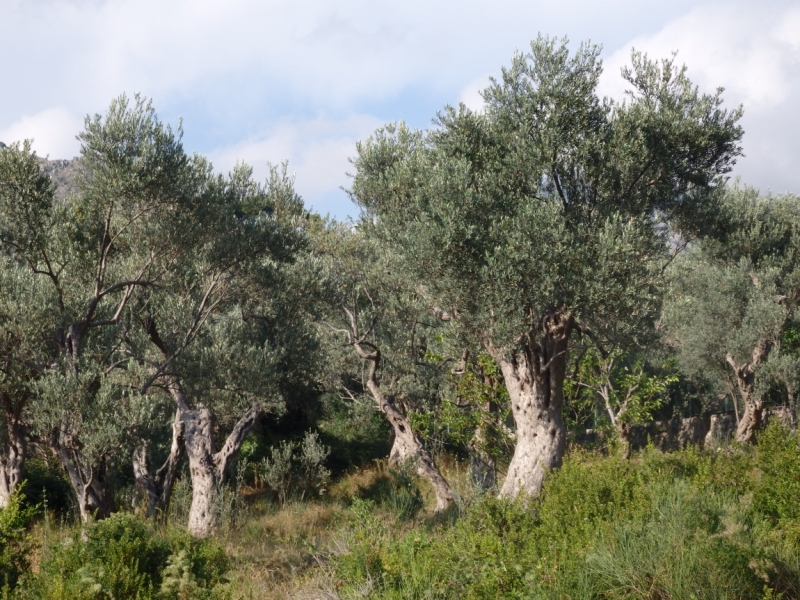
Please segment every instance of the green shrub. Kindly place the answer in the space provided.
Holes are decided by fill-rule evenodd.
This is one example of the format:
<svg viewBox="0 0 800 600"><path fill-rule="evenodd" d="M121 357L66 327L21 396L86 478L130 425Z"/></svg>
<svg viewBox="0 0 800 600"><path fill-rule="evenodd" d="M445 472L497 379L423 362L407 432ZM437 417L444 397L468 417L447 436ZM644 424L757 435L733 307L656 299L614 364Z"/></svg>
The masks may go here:
<svg viewBox="0 0 800 600"><path fill-rule="evenodd" d="M669 598L721 599L726 598L759 598L765 584L750 566L753 556L747 540L737 537L738 527L727 532L724 522L731 510L731 503L716 495L701 494L679 479L672 485L655 491L649 514L640 519L626 519L614 525L608 533L601 536L587 553L583 565L575 565L581 573L573 571L556 586L539 588L548 592L544 597L557 597L566 592L565 588L579 589L584 596L608 599Z"/></svg>
<svg viewBox="0 0 800 600"><path fill-rule="evenodd" d="M23 485L18 486L10 498L8 505L0 510L0 587L14 590L21 575L28 570L30 563L30 555L35 545L26 529L37 511L37 506L23 506Z"/></svg>
<svg viewBox="0 0 800 600"><path fill-rule="evenodd" d="M74 498L74 493L65 470L55 461L49 463L38 457L30 457L25 460L24 475L26 482L24 494L27 502L32 505L40 505L48 511L53 511L57 517L70 520L77 511Z"/></svg>
<svg viewBox="0 0 800 600"><path fill-rule="evenodd" d="M112 598L116 600L134 600L192 598L211 593L222 580L227 567L227 557L216 542L195 540L183 532L167 531L159 535L149 524L130 514L117 513L107 519L87 525L82 535L78 530L64 537L45 551L38 574L24 584L19 597L55 600L96 600ZM176 576L184 579L187 585L173 584Z"/></svg>
<svg viewBox="0 0 800 600"><path fill-rule="evenodd" d="M791 433L776 423L767 428L759 437L756 452L756 465L760 472L760 476L754 487L754 507L761 512L779 521L797 520L800 516L800 441L796 435Z"/></svg>
<svg viewBox="0 0 800 600"><path fill-rule="evenodd" d="M398 522L384 524L368 513L375 506L362 502L353 509L360 513L350 537L349 552L336 558L333 565L343 597L481 599L518 598L645 599L667 598L706 599L800 598L800 538L795 471L800 457L795 438L769 430L757 449L736 447L707 453L691 449L666 455L651 448L629 460L581 450L570 453L561 469L548 476L542 496L534 502L512 502L486 497L471 506L464 517L454 523L419 524L408 531Z"/></svg>
<svg viewBox="0 0 800 600"><path fill-rule="evenodd" d="M302 442L284 441L270 449L270 455L263 458L256 469L258 478L269 486L277 495L281 506L285 506L291 492L297 493L301 501L310 492L315 492L320 495L324 494L330 477L330 471L323 465L330 453L330 449L322 444L317 432L307 431Z"/></svg>

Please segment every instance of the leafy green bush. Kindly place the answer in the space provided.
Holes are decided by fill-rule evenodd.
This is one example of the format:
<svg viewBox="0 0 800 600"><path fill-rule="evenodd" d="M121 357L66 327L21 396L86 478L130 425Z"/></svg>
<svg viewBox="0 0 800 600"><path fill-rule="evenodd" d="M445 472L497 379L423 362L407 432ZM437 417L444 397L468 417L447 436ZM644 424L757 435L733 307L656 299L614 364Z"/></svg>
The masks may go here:
<svg viewBox="0 0 800 600"><path fill-rule="evenodd" d="M26 482L24 493L27 502L32 505L40 505L48 511L53 511L57 517L70 519L77 511L73 491L65 470L55 462L49 463L38 457L30 457L25 461L24 474Z"/></svg>
<svg viewBox="0 0 800 600"><path fill-rule="evenodd" d="M271 448L269 457L263 457L257 468L258 478L269 486L277 495L281 506L285 505L292 491L297 492L302 500L309 491L314 491L321 495L325 493L331 472L323 465L331 450L322 444L316 432L308 431L301 442L281 441L279 445Z"/></svg>
<svg viewBox="0 0 800 600"><path fill-rule="evenodd" d="M567 457L562 468L548 478L541 498L533 502L510 502L485 496L469 508L464 518L453 523L420 524L410 530L377 521L363 502L353 506L358 515L348 550L333 561L343 598L353 594L374 598L450 598L454 599L543 598L631 599L636 598L739 599L800 596L800 522L796 503L800 454L796 439L786 432L768 430L755 450L737 446L707 453L692 449L666 455L651 448L626 461L617 455L575 450Z"/></svg>
<svg viewBox="0 0 800 600"><path fill-rule="evenodd" d="M131 599L138 600L192 598L219 596L223 588L216 589L228 567L227 559L221 547L216 542L195 540L183 532L166 531L159 535L149 524L130 514L118 513L109 518L87 526L82 534L77 531L45 550L38 574L23 585L20 598L94 600L112 598L116 600Z"/></svg>
<svg viewBox="0 0 800 600"><path fill-rule="evenodd" d="M34 547L34 542L26 531L38 508L34 506L23 506L23 485L19 485L10 497L8 505L0 510L0 586L13 589L16 585L21 575L28 570L30 563L30 554Z"/></svg>
<svg viewBox="0 0 800 600"><path fill-rule="evenodd" d="M653 494L650 511L643 518L626 519L615 524L589 548L582 563L578 562L571 571L553 582L533 582L534 596L547 598L566 596L612 599L667 598L721 599L726 598L759 598L765 583L750 566L754 552L737 519L735 502L726 501L722 496L701 494L684 482L678 481L671 485L663 486Z"/></svg>

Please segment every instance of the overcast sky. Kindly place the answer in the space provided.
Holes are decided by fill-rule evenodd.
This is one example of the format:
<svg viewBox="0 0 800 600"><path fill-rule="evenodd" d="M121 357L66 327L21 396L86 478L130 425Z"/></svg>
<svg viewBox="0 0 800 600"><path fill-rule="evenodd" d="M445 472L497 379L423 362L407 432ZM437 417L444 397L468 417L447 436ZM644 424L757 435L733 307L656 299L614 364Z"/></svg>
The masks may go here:
<svg viewBox="0 0 800 600"><path fill-rule="evenodd" d="M632 45L654 57L666 57L676 49L692 80L707 92L723 86L728 107L744 104L745 154L735 169L744 182L777 192L800 190L800 0L763 3L731 1L563 0L487 1L457 0L338 0L0 0L0 142L34 138L38 153L67 159L79 153L76 137L87 113L103 112L115 95L138 92L152 98L161 120L174 124L183 118L185 149L209 156L218 170L227 171L241 159L263 178L267 163L288 160L298 190L313 209L340 217L356 212L340 188L350 185L346 175L356 142L384 123L403 119L415 127L428 127L437 110L460 101L478 108L481 90L517 50L525 51L537 33L569 37L574 46L586 38L603 45L605 65L602 93L618 97L623 89L618 70L628 62Z"/></svg>

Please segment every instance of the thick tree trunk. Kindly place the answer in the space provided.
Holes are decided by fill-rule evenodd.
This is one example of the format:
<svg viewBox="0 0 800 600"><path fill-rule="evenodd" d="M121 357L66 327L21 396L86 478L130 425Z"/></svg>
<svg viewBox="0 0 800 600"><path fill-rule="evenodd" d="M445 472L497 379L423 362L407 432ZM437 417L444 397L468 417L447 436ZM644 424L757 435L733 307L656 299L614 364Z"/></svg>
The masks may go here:
<svg viewBox="0 0 800 600"><path fill-rule="evenodd" d="M26 428L12 412L6 414L7 422L7 445L3 456L0 456L0 508L6 507L12 495L22 479L24 464L27 454L27 433Z"/></svg>
<svg viewBox="0 0 800 600"><path fill-rule="evenodd" d="M51 450L67 473L77 498L81 520L85 523L92 519L97 520L107 518L113 511L114 505L108 473L108 468L105 456L101 456L92 465L84 466L80 460L80 452L66 444L55 442L50 444Z"/></svg>
<svg viewBox="0 0 800 600"><path fill-rule="evenodd" d="M196 410L181 410L185 431L185 441L192 483L192 501L189 515L188 530L194 537L205 538L212 534L216 526L219 510L219 495L225 482L226 471L230 459L239 451L246 435L263 413L261 405L254 405L236 425L220 451L214 452L214 416L208 408L199 404Z"/></svg>
<svg viewBox="0 0 800 600"><path fill-rule="evenodd" d="M740 394L744 402L744 411L738 423L736 439L742 443L751 443L755 441L757 432L761 429L763 421L763 399L755 393L755 371L766 359L770 350L770 343L761 340L753 350L751 361L738 365L731 355L727 353L726 360L733 369Z"/></svg>
<svg viewBox="0 0 800 600"><path fill-rule="evenodd" d="M761 430L763 422L763 404L761 399L750 397L745 399L745 409L737 428L737 441L745 443L751 443L755 441L757 432Z"/></svg>
<svg viewBox="0 0 800 600"><path fill-rule="evenodd" d="M512 498L522 493L530 497L535 497L540 493L547 472L560 466L566 446L566 428L562 417L563 387L566 371L568 340L574 326L574 319L570 314L557 310L546 313L540 320L541 337L537 344L531 334L523 344L523 351L509 355L487 343L487 349L500 366L510 398L512 411L516 426L517 441L507 475L500 492L501 497Z"/></svg>
<svg viewBox="0 0 800 600"><path fill-rule="evenodd" d="M181 411L177 408L173 426L173 433L170 453L163 465L151 476L148 469L147 460L147 447L144 443L133 452L133 467L136 484L147 500L146 515L149 518L157 514L164 516L167 512L181 457L185 448L184 424Z"/></svg>
<svg viewBox="0 0 800 600"><path fill-rule="evenodd" d="M620 451L623 458L627 460L630 459L632 451L632 443L630 437L630 425L625 422L617 420L615 426L617 430L620 447Z"/></svg>

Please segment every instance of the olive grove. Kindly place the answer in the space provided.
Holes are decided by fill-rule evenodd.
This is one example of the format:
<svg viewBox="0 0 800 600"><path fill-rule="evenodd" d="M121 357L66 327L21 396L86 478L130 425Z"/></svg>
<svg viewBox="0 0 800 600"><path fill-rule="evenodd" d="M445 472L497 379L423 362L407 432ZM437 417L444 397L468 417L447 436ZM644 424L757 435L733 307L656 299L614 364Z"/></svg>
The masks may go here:
<svg viewBox="0 0 800 600"><path fill-rule="evenodd" d="M329 481L369 464L406 469L420 478L434 513L444 513L463 499L450 465L468 464L469 482L480 496L536 498L568 450L592 430L602 444L619 439L623 466L632 455L630 428L637 423L683 416L698 406L709 412L732 400L741 444L757 443L767 406L784 403L795 420L800 382L800 323L798 319L800 203L797 196L764 194L727 179L742 149L741 108L725 108L721 90L704 94L673 58L657 61L635 51L621 75L629 88L624 102L599 97L600 47L539 36L483 92L483 109L445 106L427 130L413 130L402 122L386 125L355 146L349 194L359 217L342 223L307 211L285 164L270 167L267 180L259 183L244 163L221 175L205 157L185 151L181 131L160 121L151 103L140 96L116 98L105 114L86 117L68 194L60 193L29 141L0 146L0 507L14 505L30 459L55 466L72 491L78 522L87 527L123 509L123 495L148 519L166 521L180 489L187 499L184 525L198 539L213 536L234 475L253 484L249 493L276 496L282 509L291 504L293 489L323 494Z"/></svg>

